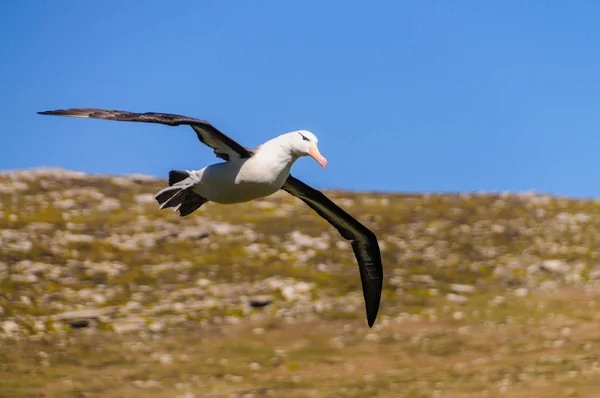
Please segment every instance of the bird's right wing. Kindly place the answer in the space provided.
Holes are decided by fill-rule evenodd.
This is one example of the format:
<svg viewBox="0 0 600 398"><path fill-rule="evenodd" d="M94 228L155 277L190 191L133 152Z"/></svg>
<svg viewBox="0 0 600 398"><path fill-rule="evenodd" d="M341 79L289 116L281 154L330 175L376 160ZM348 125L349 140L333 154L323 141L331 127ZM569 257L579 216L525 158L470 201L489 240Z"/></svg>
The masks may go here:
<svg viewBox="0 0 600 398"><path fill-rule="evenodd" d="M197 134L199 140L206 145L213 148L215 155L221 159L228 160L233 157L242 158L248 158L252 156L253 151L241 145L217 129L209 123L202 120L179 115L162 113L137 113L124 111L87 108L72 108L72 109L38 112L38 114L47 115L66 116L84 118L90 118L121 121L156 123L172 126L187 125L191 126Z"/></svg>

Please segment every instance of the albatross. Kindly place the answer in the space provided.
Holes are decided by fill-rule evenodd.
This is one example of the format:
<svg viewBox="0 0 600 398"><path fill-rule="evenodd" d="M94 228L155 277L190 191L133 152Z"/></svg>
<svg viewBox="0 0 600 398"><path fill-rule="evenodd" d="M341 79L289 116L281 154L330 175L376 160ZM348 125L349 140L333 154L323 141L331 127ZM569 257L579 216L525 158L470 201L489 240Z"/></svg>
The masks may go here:
<svg viewBox="0 0 600 398"><path fill-rule="evenodd" d="M383 277L382 263L378 242L375 234L320 192L292 176L290 170L295 161L304 156L310 156L325 168L328 160L319 152L317 138L311 131L299 130L283 134L264 143L253 150L241 145L206 121L179 115L153 112L143 113L87 108L75 108L41 112L37 114L136 122L155 123L171 126L189 125L202 143L212 148L216 156L225 161L207 166L199 170L173 170L169 172L168 186L158 192L155 197L161 209L172 208L182 216L187 216L208 202L231 204L245 202L271 195L281 189L300 199L338 230L343 238L350 241L359 267L368 324L371 328L376 319L380 305Z"/></svg>

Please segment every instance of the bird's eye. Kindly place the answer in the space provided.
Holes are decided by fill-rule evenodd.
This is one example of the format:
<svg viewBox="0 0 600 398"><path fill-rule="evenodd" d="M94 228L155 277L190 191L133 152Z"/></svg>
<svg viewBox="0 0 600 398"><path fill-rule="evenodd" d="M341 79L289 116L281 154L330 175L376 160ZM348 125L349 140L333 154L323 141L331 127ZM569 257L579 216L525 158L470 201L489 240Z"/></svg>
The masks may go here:
<svg viewBox="0 0 600 398"><path fill-rule="evenodd" d="M310 141L310 139L305 136L301 133L299 133L304 141Z"/></svg>

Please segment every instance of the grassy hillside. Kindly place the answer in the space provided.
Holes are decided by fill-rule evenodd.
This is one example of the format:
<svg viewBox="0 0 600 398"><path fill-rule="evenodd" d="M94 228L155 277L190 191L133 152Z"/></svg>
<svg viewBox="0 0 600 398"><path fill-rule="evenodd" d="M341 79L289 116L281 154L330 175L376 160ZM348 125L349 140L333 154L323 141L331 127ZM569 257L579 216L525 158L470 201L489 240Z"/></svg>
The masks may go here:
<svg viewBox="0 0 600 398"><path fill-rule="evenodd" d="M153 196L166 182L143 176L118 177L89 175L61 170L43 169L0 174L0 397L125 397L135 393L147 397L505 397L594 397L600 387L600 320L596 310L600 272L600 202L527 194L410 195L326 192L331 198L371 228L380 238L385 277L380 315L373 329L367 328L357 267L349 243L300 201L284 193L246 204L226 206L208 204L186 219L158 209Z"/></svg>

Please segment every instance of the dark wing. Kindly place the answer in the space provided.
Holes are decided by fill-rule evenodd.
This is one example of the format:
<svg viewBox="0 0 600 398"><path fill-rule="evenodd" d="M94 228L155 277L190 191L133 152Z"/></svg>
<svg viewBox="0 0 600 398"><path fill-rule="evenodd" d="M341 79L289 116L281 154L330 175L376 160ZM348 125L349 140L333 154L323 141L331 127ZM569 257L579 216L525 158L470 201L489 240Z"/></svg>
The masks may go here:
<svg viewBox="0 0 600 398"><path fill-rule="evenodd" d="M367 317L369 328L375 321L379 308L382 290L383 272L379 246L375 234L330 200L322 193L290 175L283 186L282 189L302 200L322 217L335 227L345 239L351 241L352 247L358 262L366 308Z"/></svg>
<svg viewBox="0 0 600 398"><path fill-rule="evenodd" d="M201 142L214 149L216 156L223 159L228 160L232 157L245 158L251 157L253 153L250 149L244 147L217 129L209 123L205 121L180 115L148 112L150 113L137 113L124 111L87 108L74 108L72 109L38 112L38 114L101 119L120 121L142 122L149 123L157 123L171 126L188 125L193 128Z"/></svg>

